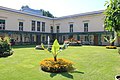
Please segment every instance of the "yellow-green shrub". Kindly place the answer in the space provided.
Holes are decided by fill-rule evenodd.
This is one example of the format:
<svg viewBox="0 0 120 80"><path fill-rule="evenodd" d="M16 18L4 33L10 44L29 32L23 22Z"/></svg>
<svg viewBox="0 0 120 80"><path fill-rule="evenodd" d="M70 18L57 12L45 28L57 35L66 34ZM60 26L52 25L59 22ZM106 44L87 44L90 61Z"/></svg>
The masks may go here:
<svg viewBox="0 0 120 80"><path fill-rule="evenodd" d="M72 70L74 70L73 64L74 63L65 59L57 59L57 61L53 61L55 60L52 58L47 58L49 59L44 59L44 60L40 62L41 69L44 71L48 72L52 72L56 73L61 72L66 72Z"/></svg>

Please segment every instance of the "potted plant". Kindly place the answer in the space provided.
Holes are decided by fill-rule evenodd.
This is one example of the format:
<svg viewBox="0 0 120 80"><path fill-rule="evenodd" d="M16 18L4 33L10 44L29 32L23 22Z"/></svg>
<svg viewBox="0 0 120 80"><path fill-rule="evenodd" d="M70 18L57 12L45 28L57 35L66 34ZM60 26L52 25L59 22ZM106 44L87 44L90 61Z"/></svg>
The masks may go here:
<svg viewBox="0 0 120 80"><path fill-rule="evenodd" d="M120 80L120 75L116 75L115 78L115 80Z"/></svg>

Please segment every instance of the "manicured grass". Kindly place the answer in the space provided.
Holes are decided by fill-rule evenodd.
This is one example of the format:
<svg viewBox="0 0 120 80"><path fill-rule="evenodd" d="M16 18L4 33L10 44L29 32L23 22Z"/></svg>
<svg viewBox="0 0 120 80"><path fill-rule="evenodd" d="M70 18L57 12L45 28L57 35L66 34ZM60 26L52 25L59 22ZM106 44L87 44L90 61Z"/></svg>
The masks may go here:
<svg viewBox="0 0 120 80"><path fill-rule="evenodd" d="M73 80L71 79L76 80L114 80L114 76L118 74L120 74L120 55L116 52L119 50L115 49L106 49L105 47L99 46L88 46L74 47L70 47L62 52L58 55L58 58L64 58L72 61L73 63L74 61L74 66L76 67L76 71L68 73L62 73L58 74L54 73L49 73L41 71L39 64L39 62L45 58L51 58L52 56L53 55L45 52L46 51L39 50L35 50L35 48L34 46L26 48L21 46L20 47L15 47L13 48L14 52L15 53L11 56L4 58L0 58L0 80Z"/></svg>

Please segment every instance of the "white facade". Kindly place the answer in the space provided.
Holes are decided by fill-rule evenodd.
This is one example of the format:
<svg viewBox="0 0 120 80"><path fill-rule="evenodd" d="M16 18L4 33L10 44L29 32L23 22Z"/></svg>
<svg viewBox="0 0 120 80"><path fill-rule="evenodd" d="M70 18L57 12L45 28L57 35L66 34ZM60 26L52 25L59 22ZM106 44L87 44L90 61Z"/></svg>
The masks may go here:
<svg viewBox="0 0 120 80"><path fill-rule="evenodd" d="M5 29L0 29L1 36L3 35L7 35L15 39L17 43L18 42L29 42L33 41L34 42L38 42L40 43L44 41L47 41L47 36L50 36L51 40L57 38L61 43L65 40L69 38L69 34L72 34L74 38L78 39L84 42L89 42L93 44L102 45L107 45L108 43L104 41L104 36L106 36L103 25L104 23L104 17L103 10L91 12L78 14L67 16L55 18L50 18L39 15L37 15L29 13L4 7L1 7L0 5L0 21L5 21ZM37 26L38 28L38 23L36 22L40 22L40 31L38 31ZM45 28L45 31L43 31L43 28ZM35 27L33 30L32 26ZM10 31L12 34L9 35ZM19 27L23 26L22 27L22 28ZM110 34L106 35L109 36L109 35ZM86 39L89 38L88 40ZM44 26L43 24L44 22Z"/></svg>
<svg viewBox="0 0 120 80"><path fill-rule="evenodd" d="M50 32L50 29L49 24L52 24L53 21L49 19L36 17L35 16L31 16L26 14L17 13L9 11L4 10L0 10L0 18L1 20L5 20L5 30L10 30L19 31L19 22L23 22L23 31L31 31L31 24L32 20L36 21L37 22L38 21L47 23L44 25L46 25L45 28L45 32ZM37 31L37 27L36 25L35 31ZM37 26L37 23L36 24ZM41 25L42 27L42 24Z"/></svg>
<svg viewBox="0 0 120 80"><path fill-rule="evenodd" d="M60 32L62 33L66 32L70 32L69 29L69 25L72 23L74 25L73 28L73 32L84 32L84 23L88 23L89 28L88 26L88 32L91 32L104 31L103 23L104 25L103 20L104 22L104 17L103 13L99 13L101 14L95 14L80 16L74 17L70 17L61 19L57 18L59 19L55 19L54 23L55 21L54 26L55 26L59 25L60 27Z"/></svg>

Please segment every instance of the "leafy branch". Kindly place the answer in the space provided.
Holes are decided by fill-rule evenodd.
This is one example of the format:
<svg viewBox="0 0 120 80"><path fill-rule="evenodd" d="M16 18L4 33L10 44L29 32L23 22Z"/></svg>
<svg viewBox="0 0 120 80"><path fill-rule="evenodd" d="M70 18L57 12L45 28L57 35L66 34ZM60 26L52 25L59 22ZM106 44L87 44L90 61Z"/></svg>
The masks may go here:
<svg viewBox="0 0 120 80"><path fill-rule="evenodd" d="M45 48L43 44L41 44L42 48L48 53L52 53L54 58L54 61L57 61L57 56L62 50L66 49L68 45L66 44L65 43L61 49L60 46L57 40L58 39L56 39L53 44L52 47L51 51L49 48Z"/></svg>

